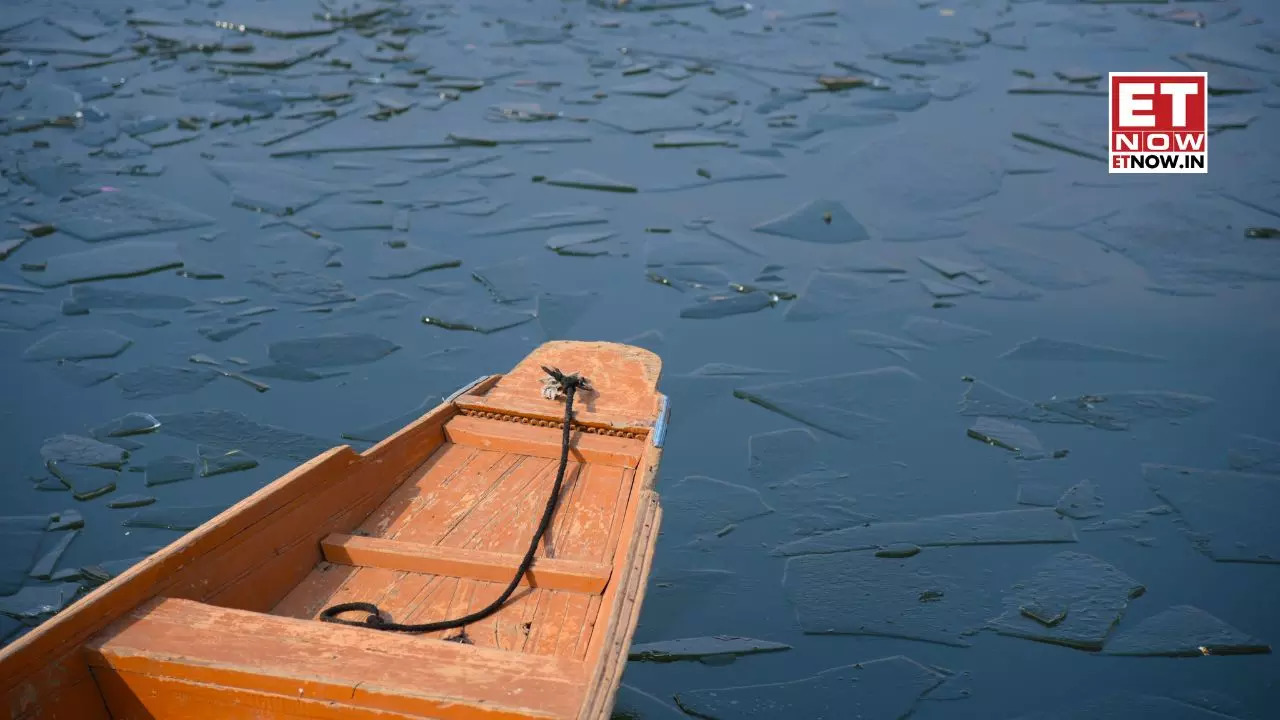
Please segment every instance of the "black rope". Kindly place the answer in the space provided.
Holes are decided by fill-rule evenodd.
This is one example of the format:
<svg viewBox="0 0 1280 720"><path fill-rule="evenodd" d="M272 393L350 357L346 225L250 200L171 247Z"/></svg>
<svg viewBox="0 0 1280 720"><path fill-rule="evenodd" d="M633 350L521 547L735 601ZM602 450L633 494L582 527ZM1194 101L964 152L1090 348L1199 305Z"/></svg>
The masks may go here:
<svg viewBox="0 0 1280 720"><path fill-rule="evenodd" d="M486 607L459 618L418 624L395 623L372 602L351 602L336 604L325 609L320 615L321 621L380 630L410 633L425 633L462 627L481 620L497 612L510 598L533 563L537 549L550 524L558 504L568 460L572 428L572 411L575 394L579 389L591 390L588 380L575 373L566 375L557 369L543 366L543 370L548 374L544 395L553 398L563 394L565 401L565 408L560 459L555 481L540 522L524 557L513 578L503 593ZM369 613L364 621L343 620L339 615L356 611ZM464 631L449 640L469 642Z"/></svg>

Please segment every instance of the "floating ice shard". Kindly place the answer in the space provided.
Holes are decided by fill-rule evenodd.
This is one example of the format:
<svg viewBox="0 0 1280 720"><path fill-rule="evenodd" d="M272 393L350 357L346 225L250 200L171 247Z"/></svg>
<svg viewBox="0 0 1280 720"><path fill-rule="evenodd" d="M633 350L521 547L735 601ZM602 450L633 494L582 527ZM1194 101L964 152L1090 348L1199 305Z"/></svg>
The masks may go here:
<svg viewBox="0 0 1280 720"><path fill-rule="evenodd" d="M1016 424L988 417L979 417L967 431L968 436L990 445L1014 452L1019 457L1025 459L1036 459L1043 458L1045 454L1041 442L1029 429Z"/></svg>
<svg viewBox="0 0 1280 720"><path fill-rule="evenodd" d="M200 227L213 223L214 219L170 200L134 190L117 190L109 192L98 192L73 201L17 211L20 216L30 220L52 223L61 231L87 241L93 242Z"/></svg>
<svg viewBox="0 0 1280 720"><path fill-rule="evenodd" d="M1270 653L1270 645L1244 633L1201 609L1190 605L1177 605L1147 618L1130 628L1121 631L1104 645L1103 653L1115 655L1183 657Z"/></svg>
<svg viewBox="0 0 1280 720"><path fill-rule="evenodd" d="M791 646L781 643L734 636L712 636L636 644L630 648L628 659L632 661L659 662L729 658L746 655L790 650Z"/></svg>
<svg viewBox="0 0 1280 720"><path fill-rule="evenodd" d="M807 718L900 718L908 716L919 699L946 679L944 675L901 655L829 669L809 678L767 684L684 691L676 695L677 704L687 713L704 718L733 718L743 720L773 720L784 717Z"/></svg>
<svg viewBox="0 0 1280 720"><path fill-rule="evenodd" d="M1135 363L1153 363L1165 361L1161 357L1133 352L1107 347L1041 337L1035 337L1018 345L1000 356L1005 359L1028 361L1118 362Z"/></svg>
<svg viewBox="0 0 1280 720"><path fill-rule="evenodd" d="M990 621L990 627L1001 634L1087 650L1101 649L1105 640L1131 600L1145 592L1144 586L1113 566L1091 555L1067 551L1058 554L1040 566L1032 577L1014 587L1004 600L1005 612ZM1050 625L1027 615L1022 609L1037 606L1065 607L1065 618Z"/></svg>
<svg viewBox="0 0 1280 720"><path fill-rule="evenodd" d="M855 550L869 550L900 542L911 543L922 547L1043 543L1072 543L1077 541L1074 529L1051 508L1028 509L932 516L912 521L866 523L789 542L777 547L771 554L785 556L837 553Z"/></svg>
<svg viewBox="0 0 1280 720"><path fill-rule="evenodd" d="M1199 549L1217 561L1225 562L1280 563L1280 533L1275 532L1274 509L1280 506L1280 476L1199 469L1146 463L1143 467L1143 478L1152 491L1175 510L1192 534L1190 538Z"/></svg>
<svg viewBox="0 0 1280 720"><path fill-rule="evenodd" d="M796 610L796 618L805 634L833 634L890 637L962 647L971 645L968 638L980 630L995 601L991 594L976 577L957 574L948 564L954 559L950 556L936 556L932 550L904 559L877 558L871 553L851 553L790 558L786 563L783 579L784 591Z"/></svg>
<svg viewBox="0 0 1280 720"><path fill-rule="evenodd" d="M840 375L734 389L734 395L790 418L841 437L854 439L883 428L887 422L882 416L908 403L920 390L920 378L908 370L897 366Z"/></svg>
<svg viewBox="0 0 1280 720"><path fill-rule="evenodd" d="M862 241L869 237L866 230L841 203L833 200L820 199L811 201L800 207L783 215L753 227L756 232L782 236L822 244L836 244Z"/></svg>

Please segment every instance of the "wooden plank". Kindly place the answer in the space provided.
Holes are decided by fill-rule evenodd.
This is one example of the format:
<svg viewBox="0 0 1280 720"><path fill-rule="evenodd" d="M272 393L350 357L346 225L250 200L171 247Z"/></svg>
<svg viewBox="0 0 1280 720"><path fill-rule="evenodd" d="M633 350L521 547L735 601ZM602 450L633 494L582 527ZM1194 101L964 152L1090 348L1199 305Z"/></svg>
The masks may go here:
<svg viewBox="0 0 1280 720"><path fill-rule="evenodd" d="M499 487L469 516L470 528L463 523L439 543L443 546L467 548L522 556L527 550L547 505L558 467L555 461L536 460L546 463L542 470L520 485ZM568 462L558 504L558 512L535 553L544 554L546 542L552 534L556 520L563 520L565 505L573 492L582 465ZM478 517L484 520L478 523L473 521Z"/></svg>
<svg viewBox="0 0 1280 720"><path fill-rule="evenodd" d="M500 623L495 633L495 648L517 652L522 651L531 632L532 622L535 616L539 599L545 592L533 592L524 593L518 592L512 597L508 611L501 614Z"/></svg>
<svg viewBox="0 0 1280 720"><path fill-rule="evenodd" d="M623 536L628 542L618 544L612 581L602 599L601 607L609 610L608 618L599 618L587 647L585 659L593 674L588 681L590 692L579 716L580 720L608 720L639 615L656 545L662 512L654 488L663 449L649 444L640 463L642 471L622 522Z"/></svg>
<svg viewBox="0 0 1280 720"><path fill-rule="evenodd" d="M420 481L422 491L402 516L390 524L383 536L406 541L434 544L464 518L484 496L518 465L522 457L494 451L482 451L477 453L470 462L446 479L429 474Z"/></svg>
<svg viewBox="0 0 1280 720"><path fill-rule="evenodd" d="M435 485L448 485L453 477L477 459L478 449L446 444L426 463L416 470L408 480L400 485L360 526L361 530L372 535L387 536L393 534L393 528L403 522L406 516L417 511L422 494Z"/></svg>
<svg viewBox="0 0 1280 720"><path fill-rule="evenodd" d="M607 720L611 717L623 671L639 617L655 552L662 513L656 494L651 491L645 491L647 511L645 520L641 525L638 541L631 555L626 587L617 596L614 615L611 619L606 643L600 650L600 657L594 658L588 653L588 661L594 660L593 672L588 682L589 691L579 716L582 720Z"/></svg>
<svg viewBox="0 0 1280 720"><path fill-rule="evenodd" d="M538 480L554 472L553 463L545 459L520 456L511 471L505 474L485 490L483 495L476 497L466 504L466 513L459 516L456 521L439 535L434 544L458 548L474 547L473 543L488 533L501 538L519 534L528 526L526 537L532 537L534 521L512 515L522 500L537 486Z"/></svg>
<svg viewBox="0 0 1280 720"><path fill-rule="evenodd" d="M231 697L239 690L285 695L385 711L433 716L448 720L471 718L495 720L563 718L577 712L584 695L582 663L556 658L537 658L473 646L249 612L167 598L149 602L84 646L91 667L164 677L221 687Z"/></svg>
<svg viewBox="0 0 1280 720"><path fill-rule="evenodd" d="M171 587L167 595L200 600L229 607L266 612L290 592L323 558L318 541L331 532L351 529L375 509L389 491L387 485L393 486L404 481L407 473L398 477L382 478L361 486L348 484L343 503L334 508L325 503L308 504L299 503L279 515L276 526L263 528L253 535L253 544L227 543L242 552L255 552L259 554L258 562L238 575L230 577L214 572L193 591L184 586ZM273 548L265 553L263 547ZM326 509L332 514L322 515Z"/></svg>
<svg viewBox="0 0 1280 720"><path fill-rule="evenodd" d="M474 389L458 398L458 406L509 413L558 422L563 418L562 401L544 399L541 395L545 373L543 366L555 367L566 373L578 372L592 382L595 391L579 393L575 402L575 420L585 424L647 432L657 415L658 405L656 388L661 374L661 361L657 355L645 349L613 343L560 341L544 343L490 388Z"/></svg>
<svg viewBox="0 0 1280 720"><path fill-rule="evenodd" d="M554 654L559 657L564 657L580 659L581 655L578 651L578 643L584 625L588 624L589 618L588 614L593 596L579 593L566 593L567 597L565 615L565 622L558 635Z"/></svg>
<svg viewBox="0 0 1280 720"><path fill-rule="evenodd" d="M416 573L404 572L400 581L393 592L388 593L379 604L380 609L389 615L393 621L398 618L402 621L407 614L409 609L418 602L433 584L437 586L448 578L439 576Z"/></svg>
<svg viewBox="0 0 1280 720"><path fill-rule="evenodd" d="M561 453L562 429L528 425L512 422L458 415L446 424L444 430L449 441L456 444L534 457L558 459ZM635 467L645 446L645 441L575 431L571 436L570 459L577 462L628 467Z"/></svg>
<svg viewBox="0 0 1280 720"><path fill-rule="evenodd" d="M575 555L561 550L562 539L566 537L575 523L577 511L583 500L585 476L594 468L605 468L609 466L591 465L578 465L570 463L557 507L550 526L537 552L539 557L543 557L590 562L596 562L600 560L598 553L594 556L590 553ZM533 531L545 508L554 480L554 473L550 476L545 493L539 493L536 499L541 501L537 504L535 523L529 530L522 548L517 547L517 551L527 549L527 540L532 538Z"/></svg>
<svg viewBox="0 0 1280 720"><path fill-rule="evenodd" d="M393 618L404 618L397 621L412 624L420 624L454 618L458 616L456 599L467 591L469 580L445 576L436 576L436 581L428 584L413 601L406 606L403 616L392 614ZM456 629L424 635L424 637L441 638L455 634Z"/></svg>
<svg viewBox="0 0 1280 720"><path fill-rule="evenodd" d="M271 614L302 619L313 618L329 604L329 598L345 584L350 577L358 568L321 562L312 571L303 582L299 583L290 593L270 610Z"/></svg>
<svg viewBox="0 0 1280 720"><path fill-rule="evenodd" d="M593 464L580 474L579 483L581 490L570 504L562 508L567 521L553 540L554 556L558 558L595 561L610 563L617 540L616 532L629 495L633 472L627 469Z"/></svg>
<svg viewBox="0 0 1280 720"><path fill-rule="evenodd" d="M6 705L0 706L0 717L14 720L111 720L105 704L90 672L79 653L65 654L57 660L35 670L32 676L19 688L24 690L23 694L12 693ZM42 687L57 687L57 694L49 696L40 696L35 693Z"/></svg>
<svg viewBox="0 0 1280 720"><path fill-rule="evenodd" d="M549 591L541 601L531 629L531 637L526 652L534 655L554 656L558 646L559 636L570 620L568 614L569 594L564 592Z"/></svg>
<svg viewBox="0 0 1280 720"><path fill-rule="evenodd" d="M584 659L595 627L601 616L602 599L600 595L591 596L585 615L585 620L581 625L578 635L578 640L570 657L578 659Z"/></svg>
<svg viewBox="0 0 1280 720"><path fill-rule="evenodd" d="M468 578L501 583L509 582L523 557L514 554L459 548L451 548L377 538L337 534L332 534L320 542L326 561L338 564ZM607 584L612 568L606 564L547 558L538 558L521 583L532 587L565 590L583 593L600 593Z"/></svg>
<svg viewBox="0 0 1280 720"><path fill-rule="evenodd" d="M155 720L159 718L181 718L185 720L328 720L440 720L435 718L358 707L344 703L317 700L279 694L242 690L230 693L220 686L140 673L97 669L94 677L110 707L113 720Z"/></svg>

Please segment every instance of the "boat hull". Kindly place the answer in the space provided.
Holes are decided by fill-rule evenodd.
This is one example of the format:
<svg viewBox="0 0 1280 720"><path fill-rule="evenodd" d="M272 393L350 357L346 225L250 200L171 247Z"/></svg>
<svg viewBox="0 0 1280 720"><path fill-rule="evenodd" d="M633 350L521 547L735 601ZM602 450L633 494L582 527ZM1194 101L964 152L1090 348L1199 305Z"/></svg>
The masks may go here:
<svg viewBox="0 0 1280 720"><path fill-rule="evenodd" d="M483 378L364 453L339 446L295 469L97 589L0 652L0 693L9 716L19 720L200 717L469 718L608 718L643 598L662 513L654 485L662 451L666 403L656 389L661 363L648 351L610 343L545 344L508 374ZM375 601L398 622L429 622L465 614L487 604L509 582L531 537L558 466L561 403L531 392L544 364L584 373L597 387L576 412L566 478L551 530L540 545L533 568L511 599L493 616L458 631L403 635L318 622L318 613L333 602Z"/></svg>

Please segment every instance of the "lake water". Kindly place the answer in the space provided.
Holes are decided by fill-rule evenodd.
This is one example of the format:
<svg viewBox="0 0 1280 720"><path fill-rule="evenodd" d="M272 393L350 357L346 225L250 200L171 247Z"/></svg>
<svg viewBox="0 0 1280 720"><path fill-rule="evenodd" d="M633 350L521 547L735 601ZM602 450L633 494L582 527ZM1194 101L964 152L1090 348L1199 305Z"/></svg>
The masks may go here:
<svg viewBox="0 0 1280 720"><path fill-rule="evenodd" d="M1280 701L1280 667L1269 646L1280 638L1280 416L1280 291L1280 9L1266 0L1191 3L831 0L751 3L654 0L491 2L8 2L0 26L0 205L0 362L5 556L0 572L0 636L8 643L49 612L324 448L347 441L363 449L477 375L505 371L546 339L622 340L660 353L673 416L659 486L667 512L636 645L721 635L786 646L767 653L628 665L617 709L621 717L802 718L1267 718ZM1108 175L1106 159L1107 71L1208 71L1209 173L1201 175Z"/></svg>

